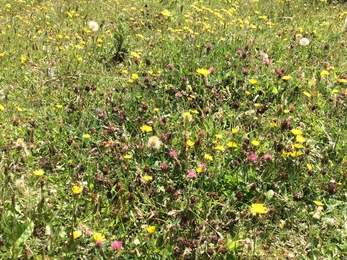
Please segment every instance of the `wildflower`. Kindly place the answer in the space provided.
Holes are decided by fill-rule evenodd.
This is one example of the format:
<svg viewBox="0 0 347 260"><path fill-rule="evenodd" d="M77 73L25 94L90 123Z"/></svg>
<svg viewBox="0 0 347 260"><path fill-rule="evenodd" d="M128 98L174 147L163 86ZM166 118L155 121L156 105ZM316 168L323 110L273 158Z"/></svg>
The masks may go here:
<svg viewBox="0 0 347 260"><path fill-rule="evenodd" d="M270 123L270 127L272 128L277 127L277 122L273 121Z"/></svg>
<svg viewBox="0 0 347 260"><path fill-rule="evenodd" d="M203 168L201 167L197 167L196 170L197 173L199 173L203 172Z"/></svg>
<svg viewBox="0 0 347 260"><path fill-rule="evenodd" d="M312 202L317 206L324 206L324 204L320 201L315 200L315 201Z"/></svg>
<svg viewBox="0 0 347 260"><path fill-rule="evenodd" d="M312 96L311 93L310 93L306 91L304 91L303 94L309 98Z"/></svg>
<svg viewBox="0 0 347 260"><path fill-rule="evenodd" d="M4 110L4 106L0 104L0 111L3 111Z"/></svg>
<svg viewBox="0 0 347 260"><path fill-rule="evenodd" d="M343 40L340 41L340 46L344 46L345 45L345 41Z"/></svg>
<svg viewBox="0 0 347 260"><path fill-rule="evenodd" d="M188 144L186 145L190 147L194 146L195 142L191 141L192 140L187 140L186 144Z"/></svg>
<svg viewBox="0 0 347 260"><path fill-rule="evenodd" d="M152 181L153 180L152 176L148 175L144 175L143 178L146 182Z"/></svg>
<svg viewBox="0 0 347 260"><path fill-rule="evenodd" d="M284 76L282 76L282 80L287 81L292 78L290 77L292 76L286 75Z"/></svg>
<svg viewBox="0 0 347 260"><path fill-rule="evenodd" d="M340 84L342 84L347 83L347 80L343 78L339 79L336 81Z"/></svg>
<svg viewBox="0 0 347 260"><path fill-rule="evenodd" d="M213 161L213 157L209 154L205 153L207 154L204 154L204 159L211 161Z"/></svg>
<svg viewBox="0 0 347 260"><path fill-rule="evenodd" d="M273 157L274 156L270 154L266 154L263 156L264 160L270 161Z"/></svg>
<svg viewBox="0 0 347 260"><path fill-rule="evenodd" d="M37 170L36 170L32 173L36 176L40 176L44 175L44 171L41 169Z"/></svg>
<svg viewBox="0 0 347 260"><path fill-rule="evenodd" d="M203 76L206 76L210 74L211 73L208 69L200 68L202 69L197 69L196 72Z"/></svg>
<svg viewBox="0 0 347 260"><path fill-rule="evenodd" d="M122 242L118 241L113 241L111 244L111 249L115 251L119 251L124 249L122 245Z"/></svg>
<svg viewBox="0 0 347 260"><path fill-rule="evenodd" d="M252 204L250 209L253 214L266 214L267 212L266 206L265 208L264 205L260 203L254 203L256 204Z"/></svg>
<svg viewBox="0 0 347 260"><path fill-rule="evenodd" d="M218 144L215 148L215 149L220 151L224 151L225 149L223 146L219 145Z"/></svg>
<svg viewBox="0 0 347 260"><path fill-rule="evenodd" d="M149 234L153 234L155 232L156 228L155 226L148 226L147 229L146 229Z"/></svg>
<svg viewBox="0 0 347 260"><path fill-rule="evenodd" d="M152 131L152 127L147 125L144 125L140 127L140 128L142 132L146 132L147 133Z"/></svg>
<svg viewBox="0 0 347 260"><path fill-rule="evenodd" d="M214 74L215 70L215 68L214 67L210 67L208 70L210 71L210 74Z"/></svg>
<svg viewBox="0 0 347 260"><path fill-rule="evenodd" d="M310 44L310 40L306 38L301 38L298 43L300 46L306 46Z"/></svg>
<svg viewBox="0 0 347 260"><path fill-rule="evenodd" d="M91 136L88 134L83 134L82 137L84 139L89 139Z"/></svg>
<svg viewBox="0 0 347 260"><path fill-rule="evenodd" d="M131 159L132 157L132 155L130 154L126 154L126 156L125 154L123 158L126 159Z"/></svg>
<svg viewBox="0 0 347 260"><path fill-rule="evenodd" d="M236 142L231 141L227 143L227 146L231 148L237 148L238 147Z"/></svg>
<svg viewBox="0 0 347 260"><path fill-rule="evenodd" d="M105 237L102 233L96 232L93 234L94 241L104 241L105 239Z"/></svg>
<svg viewBox="0 0 347 260"><path fill-rule="evenodd" d="M186 113L182 113L184 114L182 115L184 119L184 120L191 121L192 117L193 116L189 113L191 112L184 112Z"/></svg>
<svg viewBox="0 0 347 260"><path fill-rule="evenodd" d="M72 187L72 191L74 195L76 195L80 194L83 190L83 188L79 186L76 186L76 185Z"/></svg>
<svg viewBox="0 0 347 260"><path fill-rule="evenodd" d="M140 244L140 240L137 238L136 239L135 238L133 242L135 245L139 245Z"/></svg>
<svg viewBox="0 0 347 260"><path fill-rule="evenodd" d="M137 80L139 78L138 74L134 73L133 75L132 73L132 78L133 80Z"/></svg>
<svg viewBox="0 0 347 260"><path fill-rule="evenodd" d="M164 172L166 172L170 170L169 165L168 164L164 162L165 163L161 163L160 165L160 169Z"/></svg>
<svg viewBox="0 0 347 260"><path fill-rule="evenodd" d="M312 169L312 165L310 164L305 165L307 166L308 171L311 171Z"/></svg>
<svg viewBox="0 0 347 260"><path fill-rule="evenodd" d="M75 240L81 236L82 234L82 232L78 230L76 231L74 231L71 233L70 234L73 238Z"/></svg>
<svg viewBox="0 0 347 260"><path fill-rule="evenodd" d="M292 128L291 133L296 136L298 135L302 135L302 131L298 129L293 129Z"/></svg>
<svg viewBox="0 0 347 260"><path fill-rule="evenodd" d="M158 137L156 136L151 136L148 141L147 146L151 148L158 149L159 149L162 143Z"/></svg>
<svg viewBox="0 0 347 260"><path fill-rule="evenodd" d="M170 17L173 15L169 12L171 11L169 11L166 9L162 11L161 14L165 17Z"/></svg>
<svg viewBox="0 0 347 260"><path fill-rule="evenodd" d="M301 135L296 135L296 141L300 143L302 143L306 142L306 138L305 138Z"/></svg>
<svg viewBox="0 0 347 260"><path fill-rule="evenodd" d="M177 152L175 150L171 150L169 154L171 158L177 158Z"/></svg>
<svg viewBox="0 0 347 260"><path fill-rule="evenodd" d="M171 64L168 64L168 69L170 70L174 70L175 69L173 64L169 63Z"/></svg>
<svg viewBox="0 0 347 260"><path fill-rule="evenodd" d="M89 229L86 233L87 238L88 237L91 237L93 234L94 233L90 230Z"/></svg>
<svg viewBox="0 0 347 260"><path fill-rule="evenodd" d="M231 132L233 133L231 134L235 134L239 132L239 129L237 128L232 128Z"/></svg>
<svg viewBox="0 0 347 260"><path fill-rule="evenodd" d="M320 76L323 77L329 75L329 72L326 70L324 70L320 72Z"/></svg>
<svg viewBox="0 0 347 260"><path fill-rule="evenodd" d="M17 111L20 112L24 111L23 110L22 108L18 107L17 106Z"/></svg>
<svg viewBox="0 0 347 260"><path fill-rule="evenodd" d="M56 107L57 108L61 108L64 107L60 104L57 104Z"/></svg>
<svg viewBox="0 0 347 260"><path fill-rule="evenodd" d="M256 147L260 145L260 142L256 140L252 140L251 142L253 146L257 146Z"/></svg>
<svg viewBox="0 0 347 260"><path fill-rule="evenodd" d="M91 31L95 31L94 32L99 30L99 26L97 22L93 21L89 21L88 26L88 27Z"/></svg>
<svg viewBox="0 0 347 260"><path fill-rule="evenodd" d="M197 178L197 174L195 170L194 169L190 169L189 171L188 169L187 176L189 179L196 179Z"/></svg>
<svg viewBox="0 0 347 260"><path fill-rule="evenodd" d="M293 146L298 149L301 149L305 147L303 145L299 143L295 143Z"/></svg>
<svg viewBox="0 0 347 260"><path fill-rule="evenodd" d="M255 85L257 82L257 80L255 79L249 79L248 81L251 85Z"/></svg>
<svg viewBox="0 0 347 260"><path fill-rule="evenodd" d="M100 240L97 240L95 243L96 248L100 248L98 249L102 248L104 242Z"/></svg>
<svg viewBox="0 0 347 260"><path fill-rule="evenodd" d="M258 157L255 153L251 152L248 156L249 160L251 161L255 161L259 158Z"/></svg>
<svg viewBox="0 0 347 260"><path fill-rule="evenodd" d="M236 51L236 54L241 57L245 56L244 55L243 51L239 49L239 50Z"/></svg>

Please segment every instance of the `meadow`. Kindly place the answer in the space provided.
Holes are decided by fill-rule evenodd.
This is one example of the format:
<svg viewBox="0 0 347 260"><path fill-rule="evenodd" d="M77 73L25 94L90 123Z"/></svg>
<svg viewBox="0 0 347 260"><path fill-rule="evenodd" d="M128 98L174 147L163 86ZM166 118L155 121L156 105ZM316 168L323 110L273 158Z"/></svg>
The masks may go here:
<svg viewBox="0 0 347 260"><path fill-rule="evenodd" d="M0 69L0 121L1 125L0 154L0 259L287 259L344 259L347 255L347 130L345 97L347 89L347 5L339 1L313 0L196 0L106 0L95 1L1 0L0 11Z"/></svg>

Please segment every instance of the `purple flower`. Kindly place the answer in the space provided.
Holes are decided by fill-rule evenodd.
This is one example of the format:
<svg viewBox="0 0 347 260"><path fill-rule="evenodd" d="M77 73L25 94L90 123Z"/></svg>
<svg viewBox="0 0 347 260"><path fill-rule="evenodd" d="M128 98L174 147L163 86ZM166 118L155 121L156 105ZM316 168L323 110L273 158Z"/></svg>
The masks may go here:
<svg viewBox="0 0 347 260"><path fill-rule="evenodd" d="M264 160L270 161L273 157L273 155L271 154L266 154L263 156Z"/></svg>
<svg viewBox="0 0 347 260"><path fill-rule="evenodd" d="M173 64L169 63L171 64L168 64L168 69L170 70L174 70L175 69Z"/></svg>
<svg viewBox="0 0 347 260"><path fill-rule="evenodd" d="M87 232L86 230L86 235L87 237L91 237L93 234L94 233L90 230L88 230Z"/></svg>
<svg viewBox="0 0 347 260"><path fill-rule="evenodd" d="M136 65L140 64L139 63L139 60L135 57L133 60Z"/></svg>
<svg viewBox="0 0 347 260"><path fill-rule="evenodd" d="M213 73L214 75L215 69L214 67L211 67L208 69L212 75Z"/></svg>
<svg viewBox="0 0 347 260"><path fill-rule="evenodd" d="M266 66L267 64L267 66L271 64L270 60L269 59L265 59L264 62Z"/></svg>
<svg viewBox="0 0 347 260"><path fill-rule="evenodd" d="M236 54L241 57L243 57L243 54L242 49L241 51L240 49L236 51Z"/></svg>
<svg viewBox="0 0 347 260"><path fill-rule="evenodd" d="M187 78L186 77L182 77L182 80L185 84L187 82Z"/></svg>
<svg viewBox="0 0 347 260"><path fill-rule="evenodd" d="M344 46L345 45L345 41L343 40L341 40L340 43L341 46Z"/></svg>
<svg viewBox="0 0 347 260"><path fill-rule="evenodd" d="M208 45L206 48L206 53L209 54L209 52L210 52L212 48L211 45Z"/></svg>
<svg viewBox="0 0 347 260"><path fill-rule="evenodd" d="M169 165L168 164L164 162L165 163L161 163L160 165L160 169L164 172L167 172L169 169Z"/></svg>
<svg viewBox="0 0 347 260"><path fill-rule="evenodd" d="M115 251L119 251L124 249L122 245L122 242L118 241L113 241L111 244L111 249Z"/></svg>
<svg viewBox="0 0 347 260"><path fill-rule="evenodd" d="M255 153L251 152L248 156L249 160L251 161L255 161L259 158L258 157Z"/></svg>
<svg viewBox="0 0 347 260"><path fill-rule="evenodd" d="M190 169L189 171L188 169L187 176L188 178L192 179L196 179L197 177L196 171L194 169Z"/></svg>

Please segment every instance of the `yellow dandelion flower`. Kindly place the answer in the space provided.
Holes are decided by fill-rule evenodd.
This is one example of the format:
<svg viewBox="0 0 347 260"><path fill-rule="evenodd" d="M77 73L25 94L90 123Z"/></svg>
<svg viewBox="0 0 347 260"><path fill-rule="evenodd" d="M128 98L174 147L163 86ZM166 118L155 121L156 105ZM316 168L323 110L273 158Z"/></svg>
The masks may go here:
<svg viewBox="0 0 347 260"><path fill-rule="evenodd" d="M83 134L82 137L84 139L89 139L91 137L90 134Z"/></svg>
<svg viewBox="0 0 347 260"><path fill-rule="evenodd" d="M323 77L329 75L329 72L326 70L324 70L320 72L320 76Z"/></svg>
<svg viewBox="0 0 347 260"><path fill-rule="evenodd" d="M22 108L18 107L17 106L17 111L20 112L24 111L23 110Z"/></svg>
<svg viewBox="0 0 347 260"><path fill-rule="evenodd" d="M252 140L251 142L253 146L257 146L256 147L260 145L260 142L256 140Z"/></svg>
<svg viewBox="0 0 347 260"><path fill-rule="evenodd" d="M302 93L309 98L312 96L309 92L305 91Z"/></svg>
<svg viewBox="0 0 347 260"><path fill-rule="evenodd" d="M173 15L169 12L171 11L169 11L166 9L162 11L161 14L165 17L170 17Z"/></svg>
<svg viewBox="0 0 347 260"><path fill-rule="evenodd" d="M325 205L320 201L314 200L316 201L313 201L316 206L320 206L321 207Z"/></svg>
<svg viewBox="0 0 347 260"><path fill-rule="evenodd" d="M214 136L218 139L222 139L223 137L221 134L217 134Z"/></svg>
<svg viewBox="0 0 347 260"><path fill-rule="evenodd" d="M105 236L101 233L95 232L93 235L94 241L104 241L105 240Z"/></svg>
<svg viewBox="0 0 347 260"><path fill-rule="evenodd" d="M347 83L347 80L342 78L343 79L338 79L337 82L341 84Z"/></svg>
<svg viewBox="0 0 347 260"><path fill-rule="evenodd" d="M277 122L273 121L270 123L270 127L272 128L277 127Z"/></svg>
<svg viewBox="0 0 347 260"><path fill-rule="evenodd" d="M137 80L139 78L138 74L134 73L133 75L132 73L132 78L133 80Z"/></svg>
<svg viewBox="0 0 347 260"><path fill-rule="evenodd" d="M5 54L5 52L1 52L0 55L0 57L3 57Z"/></svg>
<svg viewBox="0 0 347 260"><path fill-rule="evenodd" d="M239 132L239 129L237 128L232 128L231 132L233 133L231 134L235 134Z"/></svg>
<svg viewBox="0 0 347 260"><path fill-rule="evenodd" d="M141 131L147 133L152 131L152 127L147 125L144 125L140 127Z"/></svg>
<svg viewBox="0 0 347 260"><path fill-rule="evenodd" d="M144 175L143 178L146 182L152 181L153 180L152 176L148 175Z"/></svg>
<svg viewBox="0 0 347 260"><path fill-rule="evenodd" d="M0 104L0 111L3 111L5 109L4 106Z"/></svg>
<svg viewBox="0 0 347 260"><path fill-rule="evenodd" d="M192 147L196 144L194 143L196 142L189 140L186 141L187 146Z"/></svg>
<svg viewBox="0 0 347 260"><path fill-rule="evenodd" d="M291 133L296 136L298 135L302 135L302 131L298 129L293 129L292 128Z"/></svg>
<svg viewBox="0 0 347 260"><path fill-rule="evenodd" d="M203 76L206 76L210 74L210 71L208 69L200 68L196 70L196 72Z"/></svg>
<svg viewBox="0 0 347 260"><path fill-rule="evenodd" d="M127 154L122 157L125 159L131 159L132 157L132 155L131 154Z"/></svg>
<svg viewBox="0 0 347 260"><path fill-rule="evenodd" d="M250 209L253 214L266 214L268 212L266 208L263 204L259 203L253 203L250 208Z"/></svg>
<svg viewBox="0 0 347 260"><path fill-rule="evenodd" d="M184 119L190 121L192 118L192 114L191 116L190 112L185 112L185 114L184 112L182 116L183 118Z"/></svg>
<svg viewBox="0 0 347 260"><path fill-rule="evenodd" d="M227 143L227 146L230 148L237 148L238 146L236 142L231 141Z"/></svg>
<svg viewBox="0 0 347 260"><path fill-rule="evenodd" d="M72 191L74 195L76 195L80 194L83 190L83 188L79 186L75 185L72 187Z"/></svg>
<svg viewBox="0 0 347 260"><path fill-rule="evenodd" d="M63 106L60 104L58 104L54 107L58 108L62 108Z"/></svg>
<svg viewBox="0 0 347 260"><path fill-rule="evenodd" d="M205 153L207 154L204 154L204 159L211 161L213 161L213 157L209 154Z"/></svg>
<svg viewBox="0 0 347 260"><path fill-rule="evenodd" d="M203 168L201 167L197 167L196 170L197 173L201 173L203 170Z"/></svg>
<svg viewBox="0 0 347 260"><path fill-rule="evenodd" d="M37 170L36 170L32 173L36 176L40 176L44 175L44 171L41 169Z"/></svg>
<svg viewBox="0 0 347 260"><path fill-rule="evenodd" d="M249 79L248 81L251 85L255 85L258 81L255 79Z"/></svg>
<svg viewBox="0 0 347 260"><path fill-rule="evenodd" d="M287 75L286 75L282 77L282 81L283 80L287 81L291 79L291 76Z"/></svg>
<svg viewBox="0 0 347 260"><path fill-rule="evenodd" d="M302 143L306 142L306 138L305 138L301 135L296 135L296 141L300 143Z"/></svg>
<svg viewBox="0 0 347 260"><path fill-rule="evenodd" d="M73 237L74 241L75 240L79 238L82 234L82 232L78 230L76 231L75 231L69 234Z"/></svg>
<svg viewBox="0 0 347 260"><path fill-rule="evenodd" d="M293 146L298 149L301 149L305 147L303 145L299 143L295 143Z"/></svg>
<svg viewBox="0 0 347 260"><path fill-rule="evenodd" d="M220 151L224 151L225 149L223 146L219 145L218 144L215 148L215 149Z"/></svg>
<svg viewBox="0 0 347 260"><path fill-rule="evenodd" d="M155 226L148 226L146 229L149 234L153 234L155 232L156 228Z"/></svg>
<svg viewBox="0 0 347 260"><path fill-rule="evenodd" d="M310 164L308 164L306 165L308 170L311 171L312 169L312 165Z"/></svg>

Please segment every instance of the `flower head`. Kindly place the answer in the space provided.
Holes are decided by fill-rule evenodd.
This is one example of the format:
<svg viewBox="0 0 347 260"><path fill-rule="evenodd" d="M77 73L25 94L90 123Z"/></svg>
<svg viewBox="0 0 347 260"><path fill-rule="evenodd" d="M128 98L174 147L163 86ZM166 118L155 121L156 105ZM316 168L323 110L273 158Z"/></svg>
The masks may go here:
<svg viewBox="0 0 347 260"><path fill-rule="evenodd" d="M265 206L264 208L264 205L260 203L255 203L253 204L252 204L250 209L253 214L266 214L268 212L266 208Z"/></svg>
<svg viewBox="0 0 347 260"><path fill-rule="evenodd" d="M88 23L88 27L91 31L95 31L94 32L99 30L99 26L97 22L93 21L91 21Z"/></svg>
<svg viewBox="0 0 347 260"><path fill-rule="evenodd" d="M95 242L100 241L104 241L105 239L105 237L102 233L96 232L93 234L94 241L97 241Z"/></svg>
<svg viewBox="0 0 347 260"><path fill-rule="evenodd" d="M156 228L155 226L148 226L146 229L149 234L153 234L155 232Z"/></svg>
<svg viewBox="0 0 347 260"><path fill-rule="evenodd" d="M147 125L144 125L140 127L141 131L147 133L152 131L152 127Z"/></svg>
<svg viewBox="0 0 347 260"><path fill-rule="evenodd" d="M115 251L119 251L124 249L122 245L122 242L115 240L117 241L113 241L111 244L111 249Z"/></svg>
<svg viewBox="0 0 347 260"><path fill-rule="evenodd" d="M298 43L300 46L306 46L310 44L310 40L306 38L301 38Z"/></svg>
<svg viewBox="0 0 347 260"><path fill-rule="evenodd" d="M82 232L78 230L77 231L73 231L71 234L71 235L75 241L77 239L82 235Z"/></svg>
<svg viewBox="0 0 347 260"><path fill-rule="evenodd" d="M72 187L72 191L74 195L76 195L80 194L83 190L83 188L79 186L75 185Z"/></svg>
<svg viewBox="0 0 347 260"><path fill-rule="evenodd" d="M197 71L196 72L203 76L206 76L210 74L211 73L210 70L202 68L201 69L197 69Z"/></svg>
<svg viewBox="0 0 347 260"><path fill-rule="evenodd" d="M197 178L197 174L195 170L194 169L190 169L189 171L188 169L187 176L189 179L196 179Z"/></svg>
<svg viewBox="0 0 347 260"><path fill-rule="evenodd" d="M36 170L32 173L36 176L40 176L44 175L44 171L41 169L37 170Z"/></svg>
<svg viewBox="0 0 347 260"><path fill-rule="evenodd" d="M160 148L162 143L159 138L160 137L155 136L151 136L148 141L147 146L151 148L158 149Z"/></svg>
<svg viewBox="0 0 347 260"><path fill-rule="evenodd" d="M251 85L255 85L257 82L257 80L255 79L249 79L248 81Z"/></svg>

